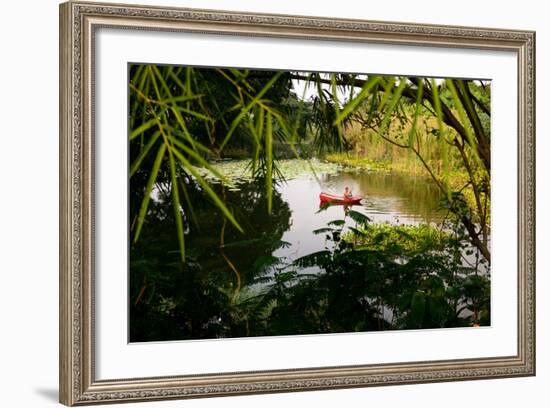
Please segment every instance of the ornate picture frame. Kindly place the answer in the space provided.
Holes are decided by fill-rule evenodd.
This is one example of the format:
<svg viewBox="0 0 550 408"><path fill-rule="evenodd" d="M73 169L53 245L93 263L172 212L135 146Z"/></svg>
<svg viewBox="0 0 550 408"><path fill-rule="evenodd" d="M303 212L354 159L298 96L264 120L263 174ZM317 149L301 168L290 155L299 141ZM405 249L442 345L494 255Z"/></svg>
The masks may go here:
<svg viewBox="0 0 550 408"><path fill-rule="evenodd" d="M96 403L139 401L324 389L525 376L535 375L535 32L353 20L127 5L111 5L82 2L67 2L60 5L60 343L60 402L69 406ZM95 144L94 55L96 30L106 27L110 29L221 34L242 37L313 40L407 46L423 46L464 49L509 51L517 54L517 124L518 189L517 306L517 353L512 355L446 360L283 369L261 371L106 379L96 379L95 312L95 197L97 186L95 182Z"/></svg>

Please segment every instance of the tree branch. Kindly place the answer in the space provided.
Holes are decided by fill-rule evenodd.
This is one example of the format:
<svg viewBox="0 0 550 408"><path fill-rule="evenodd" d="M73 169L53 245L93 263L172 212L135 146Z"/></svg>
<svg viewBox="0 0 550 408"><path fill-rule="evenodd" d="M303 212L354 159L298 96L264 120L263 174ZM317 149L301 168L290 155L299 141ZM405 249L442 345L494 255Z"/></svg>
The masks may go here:
<svg viewBox="0 0 550 408"><path fill-rule="evenodd" d="M490 117L491 116L491 112L489 108L480 100L476 97L473 93L469 92L472 99L480 109Z"/></svg>
<svg viewBox="0 0 550 408"><path fill-rule="evenodd" d="M457 94L462 104L475 133L477 141L477 150L487 170L490 170L490 143L481 124L478 114L475 110L467 84L462 80L453 80Z"/></svg>

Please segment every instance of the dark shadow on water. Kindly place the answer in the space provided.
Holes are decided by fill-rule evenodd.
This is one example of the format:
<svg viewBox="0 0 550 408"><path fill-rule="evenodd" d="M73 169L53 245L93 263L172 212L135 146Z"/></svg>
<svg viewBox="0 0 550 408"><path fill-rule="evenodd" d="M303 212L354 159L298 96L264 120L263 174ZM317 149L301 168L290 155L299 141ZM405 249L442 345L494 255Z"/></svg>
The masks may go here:
<svg viewBox="0 0 550 408"><path fill-rule="evenodd" d="M35 393L41 396L45 399L54 402L58 402L59 400L59 396L58 389L46 388L38 388L40 389L35 389Z"/></svg>

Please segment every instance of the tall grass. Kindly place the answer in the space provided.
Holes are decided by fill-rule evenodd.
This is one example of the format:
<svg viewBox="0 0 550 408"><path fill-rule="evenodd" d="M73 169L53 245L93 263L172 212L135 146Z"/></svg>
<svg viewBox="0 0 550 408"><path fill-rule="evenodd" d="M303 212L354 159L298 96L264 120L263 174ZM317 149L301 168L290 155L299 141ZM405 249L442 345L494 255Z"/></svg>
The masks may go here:
<svg viewBox="0 0 550 408"><path fill-rule="evenodd" d="M351 147L347 153L334 153L325 155L325 159L332 162L337 162L356 167L375 170L379 169L388 170L416 175L428 176L429 174L418 158L417 154L413 151L388 142L387 138L404 144L408 143L409 134L414 132L415 136L413 141L415 147L436 175L443 175L446 165L451 173L464 171L463 164L459 154L451 149L446 142L440 144L434 134L438 132L438 121L436 117L420 112L415 123L413 119L413 108L406 107L405 111L409 120L404 121L394 120L390 122L386 131L386 140L381 136L379 130L364 127L358 122L354 122L345 129L345 136Z"/></svg>

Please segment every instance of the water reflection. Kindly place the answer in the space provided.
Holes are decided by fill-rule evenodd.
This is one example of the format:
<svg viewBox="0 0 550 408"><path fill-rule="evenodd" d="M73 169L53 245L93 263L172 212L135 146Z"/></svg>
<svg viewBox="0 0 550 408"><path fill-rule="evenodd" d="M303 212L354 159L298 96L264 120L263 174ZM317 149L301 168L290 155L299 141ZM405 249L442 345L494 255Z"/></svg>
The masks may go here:
<svg viewBox="0 0 550 408"><path fill-rule="evenodd" d="M268 263L277 249L288 245L284 242L284 233L291 228L291 212L288 202L284 201L281 194L275 190L272 199L272 213L267 215L267 200L263 191L258 189L254 183L241 184L238 189L222 189L217 185L218 192L224 199L227 206L243 229L245 234L240 232L230 224L211 202L204 202L194 210L195 216L198 221L197 225L191 223L188 239L190 254L201 264L203 269L217 281L227 280L227 276L234 276L238 273L242 285L249 284L258 272L258 264L264 262Z"/></svg>

